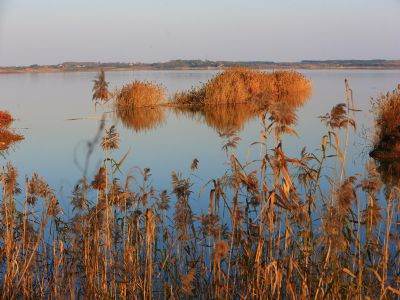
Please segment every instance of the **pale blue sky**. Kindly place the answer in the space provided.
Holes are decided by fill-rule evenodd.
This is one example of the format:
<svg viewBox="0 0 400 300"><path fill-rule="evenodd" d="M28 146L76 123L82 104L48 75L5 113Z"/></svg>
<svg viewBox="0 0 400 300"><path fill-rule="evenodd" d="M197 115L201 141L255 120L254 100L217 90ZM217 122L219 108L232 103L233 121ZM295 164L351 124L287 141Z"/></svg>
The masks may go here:
<svg viewBox="0 0 400 300"><path fill-rule="evenodd" d="M304 59L370 59L375 58L400 59L400 0L208 0L142 0L0 0L0 65L54 64L65 61L104 61L145 62L166 61L172 59L248 60L296 61Z"/></svg>

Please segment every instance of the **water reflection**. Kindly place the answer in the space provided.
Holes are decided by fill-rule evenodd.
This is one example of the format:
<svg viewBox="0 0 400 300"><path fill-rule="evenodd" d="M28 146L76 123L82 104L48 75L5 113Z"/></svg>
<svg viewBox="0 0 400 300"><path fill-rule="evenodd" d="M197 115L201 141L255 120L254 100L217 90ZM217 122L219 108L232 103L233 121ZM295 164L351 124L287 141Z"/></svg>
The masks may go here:
<svg viewBox="0 0 400 300"><path fill-rule="evenodd" d="M212 105L198 106L178 107L174 107L173 110L176 116L184 115L191 119L205 124L209 127L219 132L236 132L241 130L248 121L258 116L259 113L263 111L263 108L254 104L233 104L229 105Z"/></svg>
<svg viewBox="0 0 400 300"><path fill-rule="evenodd" d="M145 131L152 129L158 128L165 123L165 112L163 108L158 106L153 107L146 107L131 109L120 109L116 111L116 115L118 119L122 122L123 126L127 128L132 129L136 132Z"/></svg>
<svg viewBox="0 0 400 300"><path fill-rule="evenodd" d="M273 98L259 103L250 103L223 105L184 106L178 107L174 107L173 111L177 116L184 115L189 117L193 120L203 123L219 132L225 133L228 132L235 133L243 129L246 123L262 114L269 113L270 115L269 119L275 124L275 130L277 134L286 133L294 133L292 126L297 124L297 110L309 99L310 93L304 93L295 97L293 95L286 97Z"/></svg>
<svg viewBox="0 0 400 300"><path fill-rule="evenodd" d="M377 170L379 172L381 180L388 188L400 187L400 159L386 159L382 160L376 160Z"/></svg>

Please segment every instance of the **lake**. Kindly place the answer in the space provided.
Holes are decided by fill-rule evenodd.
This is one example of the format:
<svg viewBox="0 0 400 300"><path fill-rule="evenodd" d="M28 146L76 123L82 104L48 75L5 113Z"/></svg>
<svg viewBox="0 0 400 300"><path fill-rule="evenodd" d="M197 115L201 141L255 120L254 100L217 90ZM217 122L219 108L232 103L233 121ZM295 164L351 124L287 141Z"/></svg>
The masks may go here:
<svg viewBox="0 0 400 300"><path fill-rule="evenodd" d="M87 150L87 142L96 135L102 112L112 110L111 105L97 108L95 112L91 96L95 73L76 73L17 74L0 76L0 110L9 110L17 120L11 126L18 132L24 135L25 139L16 145L4 157L0 157L3 165L10 160L18 169L22 179L24 175L31 176L33 172L39 173L57 193L61 206L67 212L70 207L70 194L75 184L82 176ZM186 114L179 114L168 108L164 108L165 118L157 126L143 130L128 128L112 114L108 114L107 128L116 123L120 138L120 148L111 154L117 161L130 151L121 169L123 177L131 173L137 174L135 167L151 169L151 180L158 191L170 189L171 171L181 172L185 176L190 176L194 184L193 189L192 205L195 210L203 211L207 209L209 193L199 194L203 186L211 179L222 176L227 168L226 152L222 149L224 141L219 135L216 129L201 118L193 118ZM297 136L285 137L285 148L287 155L297 157L304 146L310 153L320 147L321 137L326 133L326 129L318 117L328 112L336 104L345 101L345 91L344 78L348 79L353 92L356 107L362 111L357 113L357 132L351 134L347 165L347 175L363 172L365 162L369 159L368 153L371 148L371 132L373 117L370 111L370 99L395 88L400 81L400 70L301 70L301 72L313 81L313 92L311 98L298 111ZM170 95L177 91L196 86L210 79L218 71L128 71L106 72L106 80L110 82L110 90L137 79L150 81L164 85ZM236 152L240 161L249 161L260 157L260 148L252 143L260 140L261 120L255 117L247 121L237 133L241 140ZM102 164L103 154L99 146L90 157L88 171L89 178L93 178ZM199 170L191 175L190 164L196 157L199 161Z"/></svg>

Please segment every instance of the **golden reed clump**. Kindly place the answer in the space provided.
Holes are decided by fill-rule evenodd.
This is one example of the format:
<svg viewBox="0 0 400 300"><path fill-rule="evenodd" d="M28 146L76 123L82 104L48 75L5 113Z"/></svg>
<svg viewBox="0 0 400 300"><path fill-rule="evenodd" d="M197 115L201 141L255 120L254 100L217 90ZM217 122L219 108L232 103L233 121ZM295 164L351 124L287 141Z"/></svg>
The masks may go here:
<svg viewBox="0 0 400 300"><path fill-rule="evenodd" d="M164 102L166 93L164 86L154 84L150 82L137 81L123 86L116 96L115 101L115 109L117 117L120 119L125 127L133 129L137 131L145 130L157 127L164 122L165 116L164 111L158 105Z"/></svg>
<svg viewBox="0 0 400 300"><path fill-rule="evenodd" d="M159 85L149 82L136 80L133 83L123 86L121 90L117 93L116 98L116 107L118 110L139 108L140 107L151 107L160 104L165 98L165 89L163 86Z"/></svg>
<svg viewBox="0 0 400 300"><path fill-rule="evenodd" d="M385 158L400 157L400 120L399 116L400 112L400 83L397 88L391 92L389 92L385 95L381 95L373 104L373 111L375 114L375 133L374 150L369 154L372 156L378 158Z"/></svg>
<svg viewBox="0 0 400 300"><path fill-rule="evenodd" d="M164 102L166 93L164 86L154 84L150 82L140 81L135 80L133 83L125 85L116 95L114 104L117 118L121 120L123 125L136 131L148 130L157 127L163 123L165 119L165 113L159 105Z"/></svg>
<svg viewBox="0 0 400 300"><path fill-rule="evenodd" d="M251 101L263 101L275 98L283 97L305 99L309 97L311 93L311 81L301 74L293 71L276 71L268 73L244 68L232 68L218 74L211 79L200 88L194 88L186 92L180 92L175 95L172 101L178 104L221 104L244 103Z"/></svg>
<svg viewBox="0 0 400 300"><path fill-rule="evenodd" d="M8 127L8 126L13 120L12 116L11 115L8 111L0 111L0 128L3 127Z"/></svg>

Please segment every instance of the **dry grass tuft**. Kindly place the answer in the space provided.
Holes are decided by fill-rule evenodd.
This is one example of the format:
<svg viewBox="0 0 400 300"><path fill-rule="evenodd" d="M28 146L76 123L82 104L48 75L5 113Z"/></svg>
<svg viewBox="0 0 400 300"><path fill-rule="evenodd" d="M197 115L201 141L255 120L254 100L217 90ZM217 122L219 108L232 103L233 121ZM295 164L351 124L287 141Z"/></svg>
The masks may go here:
<svg viewBox="0 0 400 300"><path fill-rule="evenodd" d="M160 85L156 85L150 82L134 81L133 83L123 86L121 90L117 94L115 100L116 115L122 122L125 127L134 129L135 131L139 131L154 128L162 124L165 118L165 113L159 105L165 101L165 88Z"/></svg>
<svg viewBox="0 0 400 300"><path fill-rule="evenodd" d="M121 90L117 93L116 98L116 107L118 111L146 107L152 107L162 103L165 99L166 92L164 87L150 82L136 80L133 83L123 86Z"/></svg>

